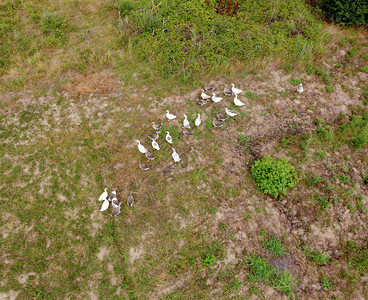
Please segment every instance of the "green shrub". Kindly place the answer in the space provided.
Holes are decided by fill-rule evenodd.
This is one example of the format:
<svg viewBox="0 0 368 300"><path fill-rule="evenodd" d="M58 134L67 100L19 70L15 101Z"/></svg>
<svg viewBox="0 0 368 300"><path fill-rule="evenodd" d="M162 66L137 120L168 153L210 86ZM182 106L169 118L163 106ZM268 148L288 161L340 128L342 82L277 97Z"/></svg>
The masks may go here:
<svg viewBox="0 0 368 300"><path fill-rule="evenodd" d="M206 254L204 258L202 260L202 264L205 266L209 267L214 264L216 258L214 258L216 257L210 254Z"/></svg>
<svg viewBox="0 0 368 300"><path fill-rule="evenodd" d="M256 182L258 187L265 192L275 197L281 196L286 194L287 188L293 188L299 180L296 172L292 165L287 161L283 158L277 159L277 160L269 156L255 161L251 167L251 173Z"/></svg>
<svg viewBox="0 0 368 300"><path fill-rule="evenodd" d="M324 12L329 19L334 21L342 25L368 25L368 4L366 0L323 0L321 7Z"/></svg>

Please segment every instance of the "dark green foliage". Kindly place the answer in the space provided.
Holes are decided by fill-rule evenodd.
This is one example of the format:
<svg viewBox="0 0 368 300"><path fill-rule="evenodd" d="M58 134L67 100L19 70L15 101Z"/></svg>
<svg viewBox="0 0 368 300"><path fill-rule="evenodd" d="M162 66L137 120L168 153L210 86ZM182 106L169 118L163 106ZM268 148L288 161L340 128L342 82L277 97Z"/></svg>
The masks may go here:
<svg viewBox="0 0 368 300"><path fill-rule="evenodd" d="M283 292L290 297L295 281L292 275L286 272L279 272L279 270L272 267L266 260L261 257L257 255L254 255L247 258L247 262L250 268L249 273L249 280L252 282L261 281L265 281L271 285L275 289Z"/></svg>
<svg viewBox="0 0 368 300"><path fill-rule="evenodd" d="M296 61L307 61L311 59L314 52L318 52L321 48L323 39L321 24L316 21L302 0L288 0L280 2L248 0L240 1L239 6L236 1L231 1L231 9L217 11L213 8L219 6L219 1L211 0L207 1L177 0L163 2L158 6L152 6L152 1L143 0L135 2L135 7L128 1L118 1L116 7L122 15L126 15L133 24L125 33L125 42L129 41L132 46L139 50L138 55L143 59L153 61L153 66L165 78L179 73L186 78L205 68L228 68L234 60L247 61L257 59L280 57L284 59ZM238 17L228 17L234 14ZM138 36L135 27L139 30Z"/></svg>
<svg viewBox="0 0 368 300"><path fill-rule="evenodd" d="M293 188L299 180L296 172L292 165L287 161L283 158L278 159L274 159L273 157L268 156L254 162L251 168L251 173L256 182L258 187L265 192L275 197L281 196L286 194L287 188Z"/></svg>
<svg viewBox="0 0 368 300"><path fill-rule="evenodd" d="M213 265L213 262L214 264L216 258L214 258L216 257L210 254L206 254L204 258L202 259L202 263L203 265L208 267L212 265Z"/></svg>
<svg viewBox="0 0 368 300"><path fill-rule="evenodd" d="M368 25L368 4L366 0L323 0L321 7L327 17L331 20L342 25Z"/></svg>
<svg viewBox="0 0 368 300"><path fill-rule="evenodd" d="M316 264L321 265L326 265L330 259L331 258L328 254L322 253L316 252L318 251L310 250L309 248L305 247L303 250L306 257L314 261Z"/></svg>
<svg viewBox="0 0 368 300"><path fill-rule="evenodd" d="M284 256L286 253L286 251L281 241L275 236L271 236L271 237L265 240L262 244L262 246L276 256Z"/></svg>
<svg viewBox="0 0 368 300"><path fill-rule="evenodd" d="M330 205L330 201L328 197L319 195L316 200L317 200L318 203L323 211L327 210L328 209Z"/></svg>

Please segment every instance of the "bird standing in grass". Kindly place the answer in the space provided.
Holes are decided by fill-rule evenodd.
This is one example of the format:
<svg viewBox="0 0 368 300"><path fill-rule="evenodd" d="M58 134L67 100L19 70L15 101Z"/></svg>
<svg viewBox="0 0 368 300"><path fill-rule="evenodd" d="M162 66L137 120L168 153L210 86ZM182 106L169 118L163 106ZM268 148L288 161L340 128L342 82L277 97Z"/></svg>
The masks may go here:
<svg viewBox="0 0 368 300"><path fill-rule="evenodd" d="M304 89L303 90L303 85L301 82L297 87L297 91L299 94L303 93Z"/></svg>
<svg viewBox="0 0 368 300"><path fill-rule="evenodd" d="M202 99L209 100L207 99L212 98L203 91L205 90L202 90L201 97Z"/></svg>
<svg viewBox="0 0 368 300"><path fill-rule="evenodd" d="M139 163L140 170L141 169L145 171L150 169L150 166L147 165L143 163Z"/></svg>
<svg viewBox="0 0 368 300"><path fill-rule="evenodd" d="M163 123L158 123L152 122L152 125L153 129L157 131L160 130L163 125Z"/></svg>
<svg viewBox="0 0 368 300"><path fill-rule="evenodd" d="M212 123L214 126L215 127L219 127L223 126L224 123L222 121L214 119Z"/></svg>
<svg viewBox="0 0 368 300"><path fill-rule="evenodd" d="M172 138L169 132L170 131L165 132L167 133L166 136L166 141L170 144L172 144L173 143Z"/></svg>
<svg viewBox="0 0 368 300"><path fill-rule="evenodd" d="M115 217L115 216L119 214L121 210L121 203L118 203L114 208L111 214L111 216Z"/></svg>
<svg viewBox="0 0 368 300"><path fill-rule="evenodd" d="M232 84L231 92L232 90L232 93L236 95L242 92L243 91L237 88L235 88L235 86L232 82L231 86Z"/></svg>
<svg viewBox="0 0 368 300"><path fill-rule="evenodd" d="M245 105L242 101L237 98L237 93L234 98L234 104L237 106L244 106Z"/></svg>
<svg viewBox="0 0 368 300"><path fill-rule="evenodd" d="M134 203L134 197L132 196L132 192L130 192L130 196L129 194L127 201L127 205L130 207L132 207Z"/></svg>
<svg viewBox="0 0 368 300"><path fill-rule="evenodd" d="M233 112L227 108L225 108L226 114L230 116L231 117L233 117L237 115L237 114Z"/></svg>
<svg viewBox="0 0 368 300"><path fill-rule="evenodd" d="M152 140L152 147L157 150L160 150L160 148L158 144L155 140Z"/></svg>
<svg viewBox="0 0 368 300"><path fill-rule="evenodd" d="M139 140L136 140L136 141L138 144L138 149L140 153L146 153L147 151L147 149L141 144Z"/></svg>
<svg viewBox="0 0 368 300"><path fill-rule="evenodd" d="M173 157L174 162L180 162L181 160L180 156L179 155L174 148L172 148L173 152L172 155L172 159Z"/></svg>
<svg viewBox="0 0 368 300"><path fill-rule="evenodd" d="M200 98L196 100L199 105L202 106L206 104L207 104L207 100L205 99Z"/></svg>
<svg viewBox="0 0 368 300"><path fill-rule="evenodd" d="M222 97L218 97L214 94L216 93L213 93L212 100L215 104L216 103L220 102L223 98Z"/></svg>
<svg viewBox="0 0 368 300"><path fill-rule="evenodd" d="M151 153L147 150L147 152L145 154L146 158L150 160L154 160L156 157Z"/></svg>
<svg viewBox="0 0 368 300"><path fill-rule="evenodd" d="M109 201L108 200L104 200L104 201L101 207L100 211L104 211L108 209L109 205Z"/></svg>
<svg viewBox="0 0 368 300"><path fill-rule="evenodd" d="M195 121L195 125L196 127L200 126L201 122L201 117L199 113L198 114L198 115Z"/></svg>
<svg viewBox="0 0 368 300"><path fill-rule="evenodd" d="M218 119L221 121L224 121L228 118L226 116L218 112L217 111L217 115L216 113Z"/></svg>
<svg viewBox="0 0 368 300"><path fill-rule="evenodd" d="M212 92L215 88L214 87L209 85L205 85L204 90L207 92Z"/></svg>
<svg viewBox="0 0 368 300"><path fill-rule="evenodd" d="M229 96L233 95L232 94L232 92L230 88L226 87L224 89L224 95Z"/></svg>
<svg viewBox="0 0 368 300"><path fill-rule="evenodd" d="M185 128L190 129L190 124L187 118L187 116L188 115L184 114L184 118L183 125Z"/></svg>
<svg viewBox="0 0 368 300"><path fill-rule="evenodd" d="M110 201L114 198L115 198L117 193L116 192L115 190L111 192L108 198L109 202Z"/></svg>
<svg viewBox="0 0 368 300"><path fill-rule="evenodd" d="M107 188L105 188L104 191L100 196L98 200L100 201L107 200L108 192L107 193Z"/></svg>
<svg viewBox="0 0 368 300"><path fill-rule="evenodd" d="M157 133L153 133L155 134L148 135L148 138L152 140L152 141L156 141L159 137L159 134Z"/></svg>
<svg viewBox="0 0 368 300"><path fill-rule="evenodd" d="M192 136L193 135L189 130L184 127L183 128L183 134L186 136Z"/></svg>
<svg viewBox="0 0 368 300"><path fill-rule="evenodd" d="M169 110L166 110L166 116L168 120L172 120L176 118L176 115L170 113Z"/></svg>

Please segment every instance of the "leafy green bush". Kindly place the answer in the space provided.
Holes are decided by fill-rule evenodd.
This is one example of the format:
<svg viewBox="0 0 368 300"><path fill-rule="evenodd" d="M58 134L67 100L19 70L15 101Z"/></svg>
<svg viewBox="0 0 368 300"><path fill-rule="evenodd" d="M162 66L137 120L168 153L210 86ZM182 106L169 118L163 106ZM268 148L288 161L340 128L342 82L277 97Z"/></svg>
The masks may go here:
<svg viewBox="0 0 368 300"><path fill-rule="evenodd" d="M342 25L368 25L368 4L366 0L323 0L321 7L324 12L328 18Z"/></svg>
<svg viewBox="0 0 368 300"><path fill-rule="evenodd" d="M297 182L299 181L297 174L295 170L291 164L283 158L277 160L269 156L268 156L254 162L251 168L251 173L256 182L258 187L265 192L275 197L281 196L286 194L286 189L295 187Z"/></svg>
<svg viewBox="0 0 368 300"><path fill-rule="evenodd" d="M159 6L152 6L151 0L137 0L134 8L128 0L117 2L116 7L122 15L127 14L133 24L131 32L127 32L125 43L129 40L141 59L152 62L153 67L164 77L168 77L174 74L181 74L188 77L192 74L200 71L204 68L219 68L223 69L231 66L234 61L242 61L270 59L278 57L284 60L303 62L311 60L312 56L322 50L324 38L320 21L316 20L303 0L270 1L266 0L242 0L236 9L236 16L231 17L226 13L216 13L214 7L218 6L218 1L210 0L206 1L186 0L163 1ZM139 28L139 35L135 29Z"/></svg>

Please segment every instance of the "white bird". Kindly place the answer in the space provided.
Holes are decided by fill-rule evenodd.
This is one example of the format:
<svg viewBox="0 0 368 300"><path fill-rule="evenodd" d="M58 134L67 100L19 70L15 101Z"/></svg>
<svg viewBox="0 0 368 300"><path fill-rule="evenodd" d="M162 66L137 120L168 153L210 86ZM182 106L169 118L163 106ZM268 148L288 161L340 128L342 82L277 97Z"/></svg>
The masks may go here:
<svg viewBox="0 0 368 300"><path fill-rule="evenodd" d="M174 162L179 162L181 159L179 155L174 148L172 148L173 152L172 155L172 159L173 157Z"/></svg>
<svg viewBox="0 0 368 300"><path fill-rule="evenodd" d="M237 98L237 94L235 94L234 100L234 104L237 106L241 106L245 105L242 101Z"/></svg>
<svg viewBox="0 0 368 300"><path fill-rule="evenodd" d="M238 94L242 92L243 91L237 88L236 89L234 84L230 84L232 85L231 91L232 89L233 94L237 95Z"/></svg>
<svg viewBox="0 0 368 300"><path fill-rule="evenodd" d="M173 143L172 140L172 138L169 132L170 131L165 132L167 133L166 136L166 141L171 144Z"/></svg>
<svg viewBox="0 0 368 300"><path fill-rule="evenodd" d="M104 191L100 196L98 200L100 201L107 200L108 192L107 193L107 188L105 188Z"/></svg>
<svg viewBox="0 0 368 300"><path fill-rule="evenodd" d="M187 116L188 115L184 114L184 118L183 125L185 128L190 129L190 125L188 119L187 120Z"/></svg>
<svg viewBox="0 0 368 300"><path fill-rule="evenodd" d="M202 90L201 97L201 98L206 100L210 98L212 98L203 91L205 90Z"/></svg>
<svg viewBox="0 0 368 300"><path fill-rule="evenodd" d="M237 115L237 114L233 112L227 108L225 108L226 114L230 116L231 117L233 117Z"/></svg>
<svg viewBox="0 0 368 300"><path fill-rule="evenodd" d="M171 120L176 118L176 116L170 113L169 110L166 110L166 115L167 119Z"/></svg>
<svg viewBox="0 0 368 300"><path fill-rule="evenodd" d="M216 97L216 96L214 92L212 98L213 102L217 103L221 101L223 98L221 97Z"/></svg>
<svg viewBox="0 0 368 300"><path fill-rule="evenodd" d="M105 211L109 206L109 201L108 200L104 200L104 201L100 210L101 211Z"/></svg>
<svg viewBox="0 0 368 300"><path fill-rule="evenodd" d="M138 149L140 153L146 153L147 151L147 149L141 144L139 140L136 140L136 141L138 144Z"/></svg>
<svg viewBox="0 0 368 300"><path fill-rule="evenodd" d="M157 150L160 150L160 148L158 144L155 140L152 140L152 147Z"/></svg>
<svg viewBox="0 0 368 300"><path fill-rule="evenodd" d="M299 94L303 93L303 89L304 91L303 86L301 82L297 87L297 91Z"/></svg>
<svg viewBox="0 0 368 300"><path fill-rule="evenodd" d="M195 121L195 125L196 127L200 126L201 122L201 117L199 113L198 112L198 116Z"/></svg>

